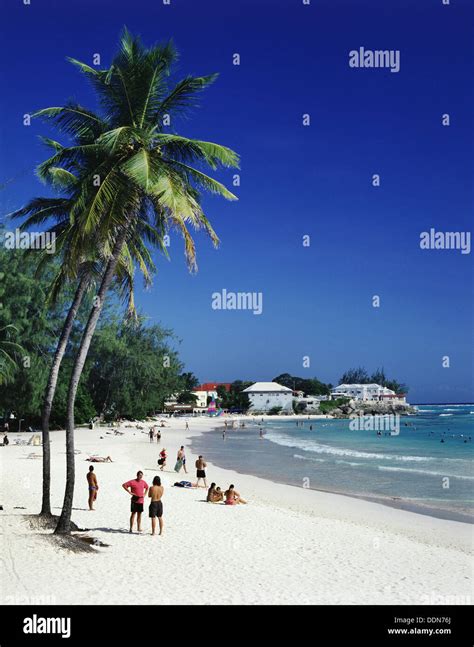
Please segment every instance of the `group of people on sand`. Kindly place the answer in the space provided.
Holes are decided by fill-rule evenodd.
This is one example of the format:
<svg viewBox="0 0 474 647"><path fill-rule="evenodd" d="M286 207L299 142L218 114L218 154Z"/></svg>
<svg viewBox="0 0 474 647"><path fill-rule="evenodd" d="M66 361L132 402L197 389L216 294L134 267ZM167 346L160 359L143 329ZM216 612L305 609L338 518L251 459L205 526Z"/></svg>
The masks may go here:
<svg viewBox="0 0 474 647"><path fill-rule="evenodd" d="M137 531L141 533L141 518L144 507L144 501L146 494L150 498L149 511L149 515L151 522L152 535L156 535L156 521L158 518L159 526L159 534L161 535L163 531L163 505L161 500L163 495L164 489L159 476L154 476L152 485L150 488L143 478L143 472L138 471L135 479L130 480L122 484L123 489L131 496L130 534L132 533L136 518ZM95 510L94 503L97 499L99 487L97 477L94 471L94 466L91 465L86 476L88 484L89 494L88 503L90 511Z"/></svg>
<svg viewBox="0 0 474 647"><path fill-rule="evenodd" d="M246 504L247 502L240 495L235 489L233 484L229 485L229 489L222 493L221 487L216 486L216 483L212 483L208 490L207 497L206 501L212 503L218 503L223 501L227 505Z"/></svg>
<svg viewBox="0 0 474 647"><path fill-rule="evenodd" d="M159 528L159 535L163 534L163 509L162 498L164 489L159 476L154 476L151 488L144 480L142 471L138 471L136 478L122 484L123 488L131 497L130 533L132 533L135 520L135 516L137 520L137 531L141 533L141 517L144 507L144 500L147 493L150 500L149 507L149 517L151 521L152 536L156 534L156 521L158 518Z"/></svg>
<svg viewBox="0 0 474 647"><path fill-rule="evenodd" d="M131 498L130 533L132 533L136 521L137 532L142 532L141 523L146 495L151 500L148 507L151 524L152 535L156 535L156 522L158 518L160 536L163 532L163 507L162 500L164 489L159 476L154 476L151 488L143 478L143 471L138 471L136 477L122 484L123 488ZM235 489L232 483L224 493L213 482L207 492L207 502L217 503L222 502L227 505L246 504L246 502ZM97 499L99 487L93 464L86 475L88 486L89 494L88 503L90 511L95 510L94 503ZM195 462L197 479L196 488L200 487L200 480L205 484L201 487L207 488L206 477L206 469L207 465L201 454ZM178 452L178 460L182 466L185 461L184 446L181 446ZM90 457L91 462L109 462L110 456L105 459L101 457ZM163 449L160 456L167 451ZM162 462L161 469L166 464Z"/></svg>

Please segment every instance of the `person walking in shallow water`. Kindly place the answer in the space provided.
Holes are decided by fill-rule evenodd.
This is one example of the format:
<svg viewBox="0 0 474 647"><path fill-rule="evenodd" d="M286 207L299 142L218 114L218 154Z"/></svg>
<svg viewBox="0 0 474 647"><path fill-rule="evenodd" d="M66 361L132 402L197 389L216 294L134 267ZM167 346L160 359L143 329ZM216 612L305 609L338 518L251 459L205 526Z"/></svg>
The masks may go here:
<svg viewBox="0 0 474 647"><path fill-rule="evenodd" d="M159 476L154 476L153 483L149 490L148 495L151 500L149 507L149 516L151 519L152 535L155 535L156 527L156 518L158 518L159 526L159 535L161 535L163 531L163 510L162 499L164 488L161 484L161 480Z"/></svg>

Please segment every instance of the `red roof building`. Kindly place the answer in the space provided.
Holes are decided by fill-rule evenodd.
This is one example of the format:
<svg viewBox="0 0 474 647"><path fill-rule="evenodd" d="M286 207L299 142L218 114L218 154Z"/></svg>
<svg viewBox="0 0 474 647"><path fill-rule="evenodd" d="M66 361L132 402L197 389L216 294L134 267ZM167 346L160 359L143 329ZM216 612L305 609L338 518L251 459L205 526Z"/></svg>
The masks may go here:
<svg viewBox="0 0 474 647"><path fill-rule="evenodd" d="M230 391L231 383L205 383L197 387L192 390L196 392L203 391L214 391L219 387L225 387L226 391Z"/></svg>

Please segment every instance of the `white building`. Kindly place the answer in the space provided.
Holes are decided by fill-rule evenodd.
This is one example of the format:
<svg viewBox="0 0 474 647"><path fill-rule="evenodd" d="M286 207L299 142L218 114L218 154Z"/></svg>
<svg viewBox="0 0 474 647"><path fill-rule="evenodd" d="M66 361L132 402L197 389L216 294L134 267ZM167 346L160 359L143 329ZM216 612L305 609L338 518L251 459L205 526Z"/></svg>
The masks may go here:
<svg viewBox="0 0 474 647"><path fill-rule="evenodd" d="M326 401L330 398L326 395L300 395L301 392L297 392L295 399L297 404L303 404L304 406L303 412L308 413L314 412L319 410L321 401Z"/></svg>
<svg viewBox="0 0 474 647"><path fill-rule="evenodd" d="M197 398L194 410L197 413L207 411L208 407L208 400L215 400L219 398L217 390L218 387L224 387L228 392L232 385L229 383L209 382L211 383L205 383L195 388L192 392Z"/></svg>
<svg viewBox="0 0 474 647"><path fill-rule="evenodd" d="M250 412L261 413L267 412L276 407L281 407L282 412L288 413L292 413L293 390L274 382L257 382L242 391L248 395L250 402Z"/></svg>
<svg viewBox="0 0 474 647"><path fill-rule="evenodd" d="M343 397L349 398L354 400L373 401L388 401L405 402L405 394L397 394L392 390L377 384L342 384L332 389L331 394L332 399Z"/></svg>

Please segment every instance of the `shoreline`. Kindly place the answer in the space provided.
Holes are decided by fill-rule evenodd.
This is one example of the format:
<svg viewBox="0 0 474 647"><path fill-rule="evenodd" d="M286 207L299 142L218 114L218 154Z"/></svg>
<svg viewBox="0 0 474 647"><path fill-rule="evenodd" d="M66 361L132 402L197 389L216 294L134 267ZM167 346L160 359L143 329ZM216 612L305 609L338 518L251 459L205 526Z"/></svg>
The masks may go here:
<svg viewBox="0 0 474 647"><path fill-rule="evenodd" d="M458 604L466 604L472 595L471 581L472 527L468 524L423 515L352 497L276 483L251 475L244 475L207 463L207 479L225 487L233 481L249 505L232 506L205 503L206 490L171 487L176 480L195 481L194 456L190 447L192 438L215 427L217 421L189 419L190 430L185 431L185 419L167 419L160 444L148 442L147 431L151 423L141 423L143 430L121 427L122 435L115 436L106 429L76 430L76 484L72 519L87 535L107 545L82 555L59 547L50 532L30 528L26 515L39 513L41 498L41 459L27 460L30 453L41 454L41 447L11 445L1 449L0 495L4 566L1 600L4 604L27 604L39 596L38 604L133 604L138 592L152 604L213 604L216 597L224 604L429 604L441 604L449 596ZM142 534L128 533L129 500L120 485L141 469L148 484L157 473L164 483L164 535L152 538L146 509ZM52 513L59 514L65 485L65 433L52 431ZM85 460L92 452L112 457L113 462L94 465L100 488L95 512L88 511L85 474L90 464ZM173 472L176 452L180 445L185 445L189 475ZM168 452L168 464L164 472L157 470L157 455L164 446ZM196 588L193 583L199 573L202 583ZM102 585L91 588L91 581L99 581Z"/></svg>
<svg viewBox="0 0 474 647"><path fill-rule="evenodd" d="M330 494L379 504L392 508L426 516L437 519L452 521L465 524L472 526L474 523L474 516L453 510L438 508L416 502L416 503L400 497L385 497L378 495L369 495L312 487L307 488L312 491ZM253 476L269 482L303 490L303 487L287 481L260 475L254 471L245 471L241 472L240 469L233 469L234 472L242 476ZM257 419L271 420L277 418L277 416L239 416L239 420L254 422L258 426ZM222 424L219 426L216 425L207 430L221 431L225 428ZM329 416L323 415L313 416L310 419L333 419ZM308 416L299 416L295 415L294 419L308 420ZM212 463L214 466L224 470L229 469L216 463ZM206 431L201 431L198 435L204 435Z"/></svg>

